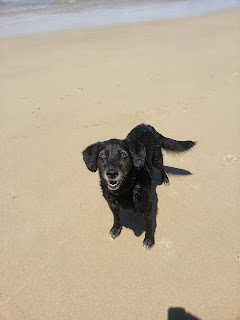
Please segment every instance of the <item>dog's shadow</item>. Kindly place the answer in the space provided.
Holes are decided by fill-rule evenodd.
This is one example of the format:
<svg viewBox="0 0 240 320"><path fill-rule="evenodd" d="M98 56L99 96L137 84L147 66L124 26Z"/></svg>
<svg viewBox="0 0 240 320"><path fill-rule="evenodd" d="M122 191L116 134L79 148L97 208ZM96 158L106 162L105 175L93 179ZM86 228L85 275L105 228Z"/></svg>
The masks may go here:
<svg viewBox="0 0 240 320"><path fill-rule="evenodd" d="M137 237L141 236L141 234L145 231L144 218L143 216L130 210L121 210L120 215L121 225L132 230ZM158 210L158 199L156 191L157 186L162 185L162 179L161 175L160 170L154 169L153 173L152 194L153 218L153 223L154 231L156 228L156 218ZM165 166L165 170L166 172L169 176L174 175L183 176L187 175L191 175L191 172L187 171L187 170L171 167Z"/></svg>

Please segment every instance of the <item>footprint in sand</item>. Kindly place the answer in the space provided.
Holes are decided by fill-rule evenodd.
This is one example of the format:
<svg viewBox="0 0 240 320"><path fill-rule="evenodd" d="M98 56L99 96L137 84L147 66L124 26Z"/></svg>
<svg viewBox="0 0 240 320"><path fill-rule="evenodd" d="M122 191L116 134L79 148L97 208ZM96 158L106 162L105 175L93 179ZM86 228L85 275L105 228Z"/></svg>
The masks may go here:
<svg viewBox="0 0 240 320"><path fill-rule="evenodd" d="M188 107L189 103L188 99L183 99L183 101L178 101L177 103L178 107L177 105L178 110L180 110L182 112L186 113L191 111L190 107L189 106Z"/></svg>
<svg viewBox="0 0 240 320"><path fill-rule="evenodd" d="M237 260L240 264L240 253L238 253L236 257Z"/></svg>
<svg viewBox="0 0 240 320"><path fill-rule="evenodd" d="M170 249L172 247L173 243L170 241L166 241L162 240L164 241L160 241L160 246L164 249Z"/></svg>
<svg viewBox="0 0 240 320"><path fill-rule="evenodd" d="M181 107L178 109L182 112L187 113L185 112L190 112L190 108L188 107Z"/></svg>
<svg viewBox="0 0 240 320"><path fill-rule="evenodd" d="M229 154L227 155L226 155L223 157L226 162L232 162L237 161L237 157L233 156L235 155Z"/></svg>
<svg viewBox="0 0 240 320"><path fill-rule="evenodd" d="M152 112L151 108L149 107L147 107L140 113L145 114L143 113L148 113Z"/></svg>
<svg viewBox="0 0 240 320"><path fill-rule="evenodd" d="M192 185L187 186L192 190L197 191L199 188L199 186L195 185L196 186Z"/></svg>
<svg viewBox="0 0 240 320"><path fill-rule="evenodd" d="M240 75L239 72L234 72L236 73L232 74L232 78L235 79L239 78Z"/></svg>
<svg viewBox="0 0 240 320"><path fill-rule="evenodd" d="M101 125L101 123L99 122L93 122L95 123L90 123L82 126L86 128L92 127L96 127Z"/></svg>
<svg viewBox="0 0 240 320"><path fill-rule="evenodd" d="M34 114L39 114L39 113L41 109L40 107L35 107L37 108L33 108L35 109L31 112Z"/></svg>

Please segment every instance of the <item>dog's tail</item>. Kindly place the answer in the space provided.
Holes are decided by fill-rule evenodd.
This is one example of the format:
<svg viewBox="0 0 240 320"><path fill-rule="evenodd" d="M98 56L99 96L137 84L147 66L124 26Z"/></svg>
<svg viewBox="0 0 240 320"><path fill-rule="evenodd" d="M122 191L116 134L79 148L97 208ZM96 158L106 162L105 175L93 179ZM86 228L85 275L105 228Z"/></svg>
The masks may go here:
<svg viewBox="0 0 240 320"><path fill-rule="evenodd" d="M167 138L161 135L161 147L167 152L179 153L184 152L192 148L196 143L197 142L189 141L191 140L185 141L178 141L173 139Z"/></svg>

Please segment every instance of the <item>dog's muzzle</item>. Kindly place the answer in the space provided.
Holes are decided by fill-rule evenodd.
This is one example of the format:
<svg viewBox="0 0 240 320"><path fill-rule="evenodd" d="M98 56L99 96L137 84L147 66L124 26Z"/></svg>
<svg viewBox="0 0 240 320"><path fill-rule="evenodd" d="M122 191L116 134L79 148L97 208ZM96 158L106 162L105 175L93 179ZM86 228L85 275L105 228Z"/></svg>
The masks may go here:
<svg viewBox="0 0 240 320"><path fill-rule="evenodd" d="M114 168L110 168L105 171L104 176L105 180L107 181L108 187L111 190L117 190L120 186L122 179L122 174L120 174L119 170Z"/></svg>
<svg viewBox="0 0 240 320"><path fill-rule="evenodd" d="M108 188L111 190L117 190L120 186L121 181L117 181L109 180L107 181L108 185Z"/></svg>

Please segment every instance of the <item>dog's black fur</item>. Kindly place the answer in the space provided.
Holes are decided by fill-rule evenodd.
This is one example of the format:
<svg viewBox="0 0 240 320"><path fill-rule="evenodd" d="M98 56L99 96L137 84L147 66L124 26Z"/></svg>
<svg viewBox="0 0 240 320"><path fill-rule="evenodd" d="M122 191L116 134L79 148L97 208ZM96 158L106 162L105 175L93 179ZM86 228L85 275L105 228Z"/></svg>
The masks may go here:
<svg viewBox="0 0 240 320"><path fill-rule="evenodd" d="M189 141L178 141L165 137L160 134L152 127L148 125L142 124L133 129L124 140L114 139L102 142L95 143L86 148L83 152L83 158L88 169L93 172L99 170L100 180L103 195L107 202L114 216L114 224L110 231L113 240L120 235L122 229L119 214L120 208L130 209L144 215L146 232L143 244L149 250L154 244L153 217L152 209L151 194L152 177L153 167L160 169L163 181L165 185L169 185L169 180L164 168L163 161L162 148L167 151L177 153L187 151L195 145L195 142Z"/></svg>

